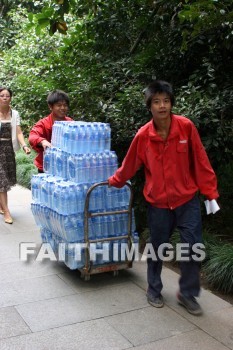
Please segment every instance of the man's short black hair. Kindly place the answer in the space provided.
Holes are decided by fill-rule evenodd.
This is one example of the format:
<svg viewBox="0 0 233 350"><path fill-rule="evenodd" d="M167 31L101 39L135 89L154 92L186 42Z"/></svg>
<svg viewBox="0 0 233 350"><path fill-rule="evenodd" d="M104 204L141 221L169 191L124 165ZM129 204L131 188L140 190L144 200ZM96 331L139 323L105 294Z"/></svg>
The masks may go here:
<svg viewBox="0 0 233 350"><path fill-rule="evenodd" d="M171 105L174 106L175 100L173 92L173 89L171 84L165 81L159 80L154 80L154 81L150 83L147 87L144 92L145 94L145 100L147 108L150 109L153 96L157 93L166 93L169 97L171 101Z"/></svg>
<svg viewBox="0 0 233 350"><path fill-rule="evenodd" d="M48 95L47 100L48 105L54 106L53 105L56 103L63 101L65 101L69 107L69 103L70 103L68 95L63 91L61 90L54 90Z"/></svg>

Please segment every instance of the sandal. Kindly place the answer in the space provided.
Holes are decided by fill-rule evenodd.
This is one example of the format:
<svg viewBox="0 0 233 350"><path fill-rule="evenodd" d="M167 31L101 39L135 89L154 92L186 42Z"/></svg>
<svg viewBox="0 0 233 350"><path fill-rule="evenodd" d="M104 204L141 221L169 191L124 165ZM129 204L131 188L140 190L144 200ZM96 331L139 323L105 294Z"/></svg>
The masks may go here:
<svg viewBox="0 0 233 350"><path fill-rule="evenodd" d="M9 218L5 219L5 223L9 224L13 224L13 220L10 216Z"/></svg>

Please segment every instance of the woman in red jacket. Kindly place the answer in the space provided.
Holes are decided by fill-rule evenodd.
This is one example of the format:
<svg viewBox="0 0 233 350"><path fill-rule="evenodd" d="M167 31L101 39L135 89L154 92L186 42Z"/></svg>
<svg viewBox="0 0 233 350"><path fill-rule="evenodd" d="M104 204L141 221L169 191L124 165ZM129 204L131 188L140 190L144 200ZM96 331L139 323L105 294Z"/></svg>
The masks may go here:
<svg viewBox="0 0 233 350"><path fill-rule="evenodd" d="M168 242L175 227L180 231L181 241L189 246L189 254L188 261L180 261L181 275L179 282L180 291L177 296L178 302L186 308L191 314L200 315L202 310L195 297L199 296L200 288L199 274L200 262L193 260L193 245L202 243L202 229L199 198L195 194L199 191L206 196L208 200L215 200L218 196L216 177L201 141L197 130L193 123L187 118L173 114L174 97L171 85L163 81L153 81L147 88L145 92L146 104L152 115L152 120L139 129L130 146L122 165L109 180L110 186L122 187L135 173L143 165L145 174L144 196L148 204L148 223L150 231L150 241L156 254L160 245ZM162 260L159 256L157 259L147 259L148 271L147 269L148 284L147 297L150 304L156 307L163 307L163 301L161 291L163 286L161 280Z"/></svg>
<svg viewBox="0 0 233 350"><path fill-rule="evenodd" d="M38 172L43 172L43 153L46 148L51 146L52 131L52 127L55 121L72 121L71 117L67 117L67 113L69 108L69 99L68 95L64 92L60 90L55 90L48 95L47 101L49 108L51 112L48 116L40 120L35 124L30 132L29 137L29 142L32 148L38 153L35 159L34 163L38 169Z"/></svg>

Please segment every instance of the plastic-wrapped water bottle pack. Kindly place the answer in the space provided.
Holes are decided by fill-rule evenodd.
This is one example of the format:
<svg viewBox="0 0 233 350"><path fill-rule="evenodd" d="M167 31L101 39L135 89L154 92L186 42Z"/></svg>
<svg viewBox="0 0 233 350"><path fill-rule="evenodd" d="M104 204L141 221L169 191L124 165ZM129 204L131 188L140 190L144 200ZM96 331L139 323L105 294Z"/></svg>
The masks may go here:
<svg viewBox="0 0 233 350"><path fill-rule="evenodd" d="M105 123L67 122L54 122L52 133L52 147L47 149L44 154L44 173L32 176L31 182L32 200L31 208L36 222L40 228L42 241L49 243L55 252L60 254L60 248L64 242L64 263L71 269L80 268L84 263L84 254L82 250L80 259L76 259L77 252L72 248L72 244L84 242L84 209L87 191L95 183L106 181L116 170L118 166L117 156L114 151L110 151L111 137L111 130L109 124ZM130 194L128 186L118 189L114 187L96 186L90 194L89 211L95 213L103 213L107 211L119 211L128 209ZM128 233L128 214L94 216L88 219L88 239L100 239L125 235ZM110 262L116 249L111 242L99 242L100 248L109 249ZM138 239L135 230L135 221L133 214L132 223L132 231L135 243ZM98 259L93 264L101 264L105 262L97 255Z"/></svg>

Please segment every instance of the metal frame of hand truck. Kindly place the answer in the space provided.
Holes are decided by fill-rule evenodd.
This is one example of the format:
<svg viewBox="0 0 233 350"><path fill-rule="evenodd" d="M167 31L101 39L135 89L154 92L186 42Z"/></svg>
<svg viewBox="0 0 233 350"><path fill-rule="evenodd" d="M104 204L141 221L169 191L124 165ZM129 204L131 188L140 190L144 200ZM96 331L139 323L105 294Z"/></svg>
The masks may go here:
<svg viewBox="0 0 233 350"><path fill-rule="evenodd" d="M102 182L96 183L89 188L87 192L85 200L84 213L84 241L85 245L84 252L85 263L83 268L78 269L81 273L81 277L86 281L90 280L90 275L95 274L102 273L112 271L114 276L118 275L118 271L124 269L131 268L133 264L133 256L131 260L127 260L125 261L105 263L100 265L93 265L93 263L90 259L90 243L105 242L110 241L127 239L128 246L129 252L133 243L132 234L132 211L133 193L131 185L127 182L126 184L130 190L130 197L129 202L128 209L124 210L112 211L107 211L103 212L93 213L89 211L89 205L91 192L98 186L109 186L109 184L106 180L106 182ZM127 234L119 236L110 237L106 237L99 239L89 239L89 218L99 216L114 215L119 214L123 214L128 213L128 227Z"/></svg>

